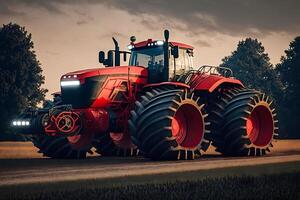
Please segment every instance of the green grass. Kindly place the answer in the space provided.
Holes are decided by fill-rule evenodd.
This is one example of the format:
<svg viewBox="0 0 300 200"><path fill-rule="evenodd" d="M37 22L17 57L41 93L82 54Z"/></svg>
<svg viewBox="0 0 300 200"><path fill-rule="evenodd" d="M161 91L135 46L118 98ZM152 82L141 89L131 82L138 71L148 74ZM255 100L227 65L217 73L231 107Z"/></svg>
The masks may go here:
<svg viewBox="0 0 300 200"><path fill-rule="evenodd" d="M0 198L7 199L58 199L71 200L84 199L84 200L93 199L162 199L166 200L171 199L300 199L300 162L291 162L289 163L273 164L253 166L196 171L177 173L171 173L155 175L125 177L110 179L101 179L77 181L69 181L53 183L19 185L0 187Z"/></svg>

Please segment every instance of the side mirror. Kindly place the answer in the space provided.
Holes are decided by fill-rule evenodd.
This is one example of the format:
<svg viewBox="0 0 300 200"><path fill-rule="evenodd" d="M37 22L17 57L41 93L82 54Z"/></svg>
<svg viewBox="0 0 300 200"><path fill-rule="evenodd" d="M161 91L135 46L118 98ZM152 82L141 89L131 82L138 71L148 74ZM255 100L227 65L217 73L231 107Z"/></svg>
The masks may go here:
<svg viewBox="0 0 300 200"><path fill-rule="evenodd" d="M175 47L172 47L171 54L175 57L173 58L178 58L179 56L179 47L177 46L173 46Z"/></svg>
<svg viewBox="0 0 300 200"><path fill-rule="evenodd" d="M101 63L107 67L107 66L110 67L108 66L113 66L113 61L114 53L111 49L110 51L108 51L107 55L107 59L105 59L105 52L101 51L99 53L99 63Z"/></svg>
<svg viewBox="0 0 300 200"><path fill-rule="evenodd" d="M99 63L104 63L105 61L105 52L101 51L99 53Z"/></svg>

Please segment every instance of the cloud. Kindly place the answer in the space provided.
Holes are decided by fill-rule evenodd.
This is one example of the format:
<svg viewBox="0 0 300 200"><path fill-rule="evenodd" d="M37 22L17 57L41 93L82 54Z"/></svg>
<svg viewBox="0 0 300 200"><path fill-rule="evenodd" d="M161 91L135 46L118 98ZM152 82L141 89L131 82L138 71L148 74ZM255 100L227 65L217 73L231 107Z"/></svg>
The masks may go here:
<svg viewBox="0 0 300 200"><path fill-rule="evenodd" d="M217 0L162 0L94 0L53 0L49 1L33 0L9 0L0 2L0 7L4 14L14 14L12 9L8 9L20 4L33 7L40 7L46 9L50 12L55 13L63 13L62 5L94 5L98 4L107 6L110 9L117 9L125 11L137 17L142 18L141 23L150 28L155 28L162 24L196 35L199 34L217 34L219 33L233 36L248 35L258 35L263 36L275 32L296 33L300 33L300 14L299 9L300 5L300 1L296 0L253 0L249 1L245 0L225 0L221 1Z"/></svg>
<svg viewBox="0 0 300 200"><path fill-rule="evenodd" d="M202 40L196 40L193 44L198 46L201 47L211 47L210 43L206 41Z"/></svg>
<svg viewBox="0 0 300 200"><path fill-rule="evenodd" d="M23 12L19 12L14 10L9 7L9 3L3 1L2 3L0 0L0 16L3 15L21 15L25 14Z"/></svg>
<svg viewBox="0 0 300 200"><path fill-rule="evenodd" d="M267 34L271 32L292 32L296 33L300 31L300 13L298 8L300 7L300 1L296 0L288 0L284 1L280 0L253 0L249 1L243 0L228 0L224 1L212 0L194 0L178 1L166 0L162 1L158 0L145 1L133 0L108 0L104 2L107 6L120 9L126 10L130 13L137 16L141 16L146 14L156 16L163 17L165 21L177 19L178 23L186 25L186 31L195 33L196 34L205 30L211 33L220 33L229 35L254 34Z"/></svg>
<svg viewBox="0 0 300 200"><path fill-rule="evenodd" d="M119 32L110 32L103 34L100 36L99 35L99 39L104 39L102 38L108 39L106 38L111 39L113 37L114 37L118 40L119 39L128 39L129 41L129 37L125 34L123 34Z"/></svg>
<svg viewBox="0 0 300 200"><path fill-rule="evenodd" d="M88 23L88 22L84 20L80 20L75 23L80 26Z"/></svg>

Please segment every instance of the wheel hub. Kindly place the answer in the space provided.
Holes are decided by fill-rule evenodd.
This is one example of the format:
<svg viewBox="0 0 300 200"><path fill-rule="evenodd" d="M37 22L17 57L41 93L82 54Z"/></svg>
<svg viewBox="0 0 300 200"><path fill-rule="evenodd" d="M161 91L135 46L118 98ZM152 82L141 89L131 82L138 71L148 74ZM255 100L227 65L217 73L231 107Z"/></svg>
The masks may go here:
<svg viewBox="0 0 300 200"><path fill-rule="evenodd" d="M55 122L55 124L57 128L57 129L60 133L65 135L68 136L72 136L77 135L80 131L81 127L80 118L78 114L74 112L62 112L56 117Z"/></svg>
<svg viewBox="0 0 300 200"><path fill-rule="evenodd" d="M183 147L188 148L193 148L197 147L200 143L203 137L204 133L204 126L203 117L201 112L196 105L188 103L181 105L176 112L172 121L171 128L172 126L172 136L176 138L177 143Z"/></svg>
<svg viewBox="0 0 300 200"><path fill-rule="evenodd" d="M255 145L261 147L263 147L267 145L271 142L273 136L274 128L273 119L272 114L269 108L265 105L257 105L252 111L246 122L246 126L247 134L251 142Z"/></svg>

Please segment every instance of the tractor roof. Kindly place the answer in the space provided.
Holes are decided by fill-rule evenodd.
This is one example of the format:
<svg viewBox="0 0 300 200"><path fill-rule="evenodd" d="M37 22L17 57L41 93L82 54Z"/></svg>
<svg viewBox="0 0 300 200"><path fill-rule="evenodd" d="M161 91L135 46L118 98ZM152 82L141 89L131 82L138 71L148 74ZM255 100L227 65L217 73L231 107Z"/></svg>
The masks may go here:
<svg viewBox="0 0 300 200"><path fill-rule="evenodd" d="M140 42L133 44L134 46L134 48L138 48L150 46L152 44L154 44L158 42L159 41L161 40L156 40L148 39L148 40ZM168 42L173 46L178 46L180 48L190 49L194 49L194 47L183 43L175 42Z"/></svg>

